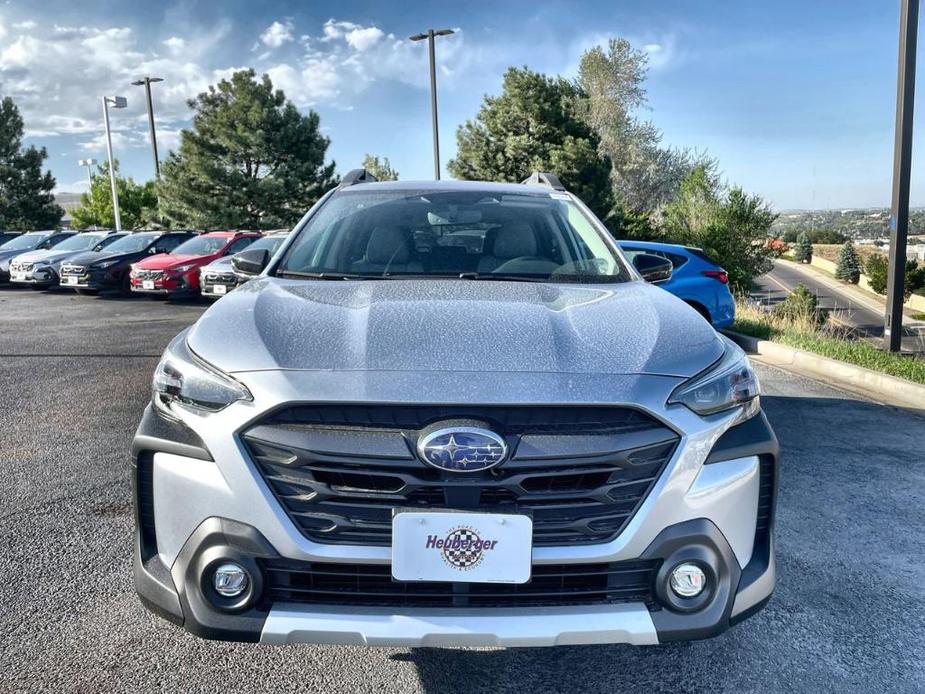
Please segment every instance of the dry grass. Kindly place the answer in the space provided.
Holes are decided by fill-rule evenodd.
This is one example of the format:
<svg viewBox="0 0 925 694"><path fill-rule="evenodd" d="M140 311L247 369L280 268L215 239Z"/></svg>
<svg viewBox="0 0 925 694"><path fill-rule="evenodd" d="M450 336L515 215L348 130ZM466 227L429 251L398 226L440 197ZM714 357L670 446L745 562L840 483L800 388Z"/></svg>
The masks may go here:
<svg viewBox="0 0 925 694"><path fill-rule="evenodd" d="M813 247L814 254L821 258L834 262L838 262L839 253L842 246L835 244L815 244ZM874 246L855 244L855 248L864 263L873 255L886 255L883 251Z"/></svg>
<svg viewBox="0 0 925 694"><path fill-rule="evenodd" d="M925 384L925 359L884 352L852 331L827 320L820 325L819 317L809 312L784 315L766 310L761 304L747 298L738 298L736 302L736 318L732 330L761 339L774 341L796 348L915 382Z"/></svg>

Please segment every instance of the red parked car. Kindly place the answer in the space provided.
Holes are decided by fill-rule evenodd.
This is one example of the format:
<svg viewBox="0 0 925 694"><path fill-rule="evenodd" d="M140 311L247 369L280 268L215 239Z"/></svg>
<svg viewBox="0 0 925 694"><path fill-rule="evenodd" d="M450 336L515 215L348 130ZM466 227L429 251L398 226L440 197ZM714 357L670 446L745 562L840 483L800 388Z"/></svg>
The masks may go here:
<svg viewBox="0 0 925 694"><path fill-rule="evenodd" d="M244 249L262 235L256 232L239 232L230 231L204 233L181 244L171 252L146 258L133 265L130 276L130 285L133 292L175 297L200 295L199 269L221 257L234 254Z"/></svg>

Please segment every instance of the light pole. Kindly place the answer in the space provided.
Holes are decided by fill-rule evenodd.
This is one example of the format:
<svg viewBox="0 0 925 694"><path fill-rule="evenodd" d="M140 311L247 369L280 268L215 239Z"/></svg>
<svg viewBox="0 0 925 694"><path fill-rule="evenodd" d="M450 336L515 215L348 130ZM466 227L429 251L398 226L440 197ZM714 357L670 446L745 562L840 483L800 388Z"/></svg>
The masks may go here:
<svg viewBox="0 0 925 694"><path fill-rule="evenodd" d="M901 0L898 74L892 200L891 204L889 266L884 333L886 346L890 352L900 352L902 343L903 325L904 283L908 229L913 129L913 120L919 0Z"/></svg>
<svg viewBox="0 0 925 694"><path fill-rule="evenodd" d="M435 180L440 180L440 163L437 106L436 73L435 68L435 37L449 35L455 32L451 29L443 29L437 30L429 29L426 33L422 33L411 36L409 40L417 42L426 39L428 40L430 71L431 95L432 125L433 131L434 153Z"/></svg>
<svg viewBox="0 0 925 694"><path fill-rule="evenodd" d="M159 161L157 149L151 90L151 84L163 81L163 78L146 76L131 83L135 86L140 86L144 85L146 93L147 109L150 133L156 178L159 178Z"/></svg>
<svg viewBox="0 0 925 694"><path fill-rule="evenodd" d="M92 189L92 179L91 168L97 164L97 160L91 158L87 159L83 159L78 161L78 166L86 167L87 171L88 187L88 194L91 187Z"/></svg>
<svg viewBox="0 0 925 694"><path fill-rule="evenodd" d="M103 96L102 103L107 143L107 148L111 186L115 226L116 231L121 231L121 221L118 201L118 197L112 149L111 136L109 117L109 109L110 105L114 108L125 108L127 104L126 97L116 96L109 97Z"/></svg>

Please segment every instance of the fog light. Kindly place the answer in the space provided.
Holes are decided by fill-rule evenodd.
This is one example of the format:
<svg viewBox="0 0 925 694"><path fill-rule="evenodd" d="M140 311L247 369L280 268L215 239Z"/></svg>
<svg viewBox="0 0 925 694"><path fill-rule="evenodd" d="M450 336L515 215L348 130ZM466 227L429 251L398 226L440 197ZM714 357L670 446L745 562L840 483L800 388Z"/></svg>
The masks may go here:
<svg viewBox="0 0 925 694"><path fill-rule="evenodd" d="M215 570L213 578L213 586L216 592L220 595L227 598L234 598L239 596L247 590L249 583L249 577L245 569L241 566L235 563L227 563L221 565Z"/></svg>
<svg viewBox="0 0 925 694"><path fill-rule="evenodd" d="M700 594L706 586L706 576L703 570L695 564L691 563L681 563L671 571L669 584L673 592L680 597L685 598L693 598Z"/></svg>

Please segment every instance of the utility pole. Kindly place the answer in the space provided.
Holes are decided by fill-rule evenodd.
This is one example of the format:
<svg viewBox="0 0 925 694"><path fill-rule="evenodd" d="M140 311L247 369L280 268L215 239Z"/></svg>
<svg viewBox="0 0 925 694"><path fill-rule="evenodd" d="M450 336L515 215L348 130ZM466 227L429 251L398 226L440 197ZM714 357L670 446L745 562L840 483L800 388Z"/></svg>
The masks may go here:
<svg viewBox="0 0 925 694"><path fill-rule="evenodd" d="M155 175L159 180L159 160L157 148L151 89L151 84L163 81L163 78L146 76L133 82L133 86L145 86L148 118L153 157L154 159Z"/></svg>
<svg viewBox="0 0 925 694"><path fill-rule="evenodd" d="M898 71L893 180L890 227L891 232L884 336L885 346L890 352L899 352L901 348L903 328L904 283L908 230L913 127L913 121L919 0L901 0Z"/></svg>
<svg viewBox="0 0 925 694"><path fill-rule="evenodd" d="M111 139L111 134L109 116L109 107L111 103L113 108L125 108L127 104L125 97L117 96L109 97L103 96L102 103L107 144L107 148L111 186L114 217L116 231L121 231L121 220L119 208L114 162Z"/></svg>
<svg viewBox="0 0 925 694"><path fill-rule="evenodd" d="M410 40L415 42L428 39L430 73L431 95L432 127L433 131L435 180L440 180L440 162L437 105L437 95L435 61L435 37L454 34L454 29L443 29L437 30L429 29L426 33L422 33L411 36Z"/></svg>

